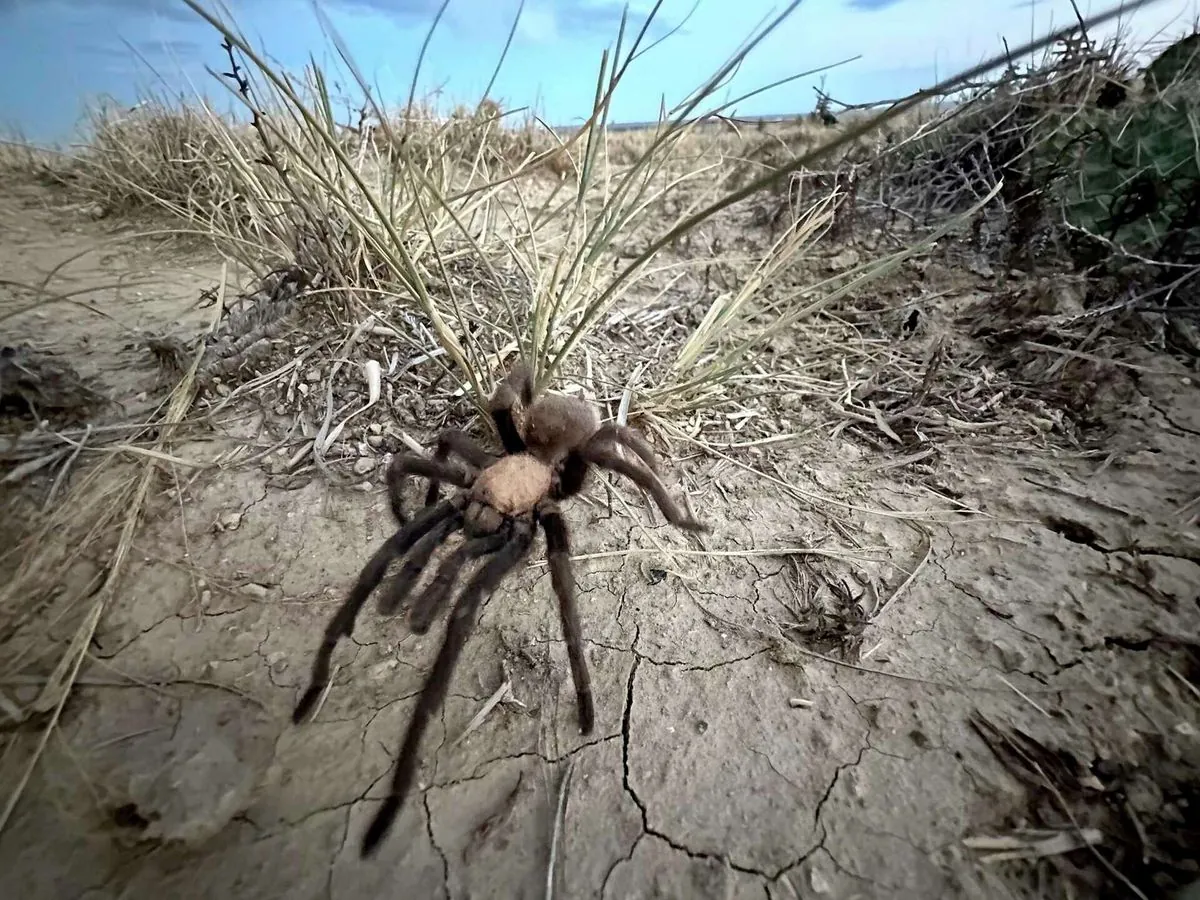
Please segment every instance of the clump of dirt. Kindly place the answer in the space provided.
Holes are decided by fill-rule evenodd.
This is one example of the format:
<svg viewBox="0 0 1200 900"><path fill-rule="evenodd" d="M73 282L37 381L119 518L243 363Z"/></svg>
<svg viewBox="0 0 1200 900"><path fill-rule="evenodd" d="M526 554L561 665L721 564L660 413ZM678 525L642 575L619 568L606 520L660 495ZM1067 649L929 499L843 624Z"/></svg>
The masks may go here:
<svg viewBox="0 0 1200 900"><path fill-rule="evenodd" d="M175 735L169 757L158 772L136 772L130 776L127 791L130 801L114 808L114 823L132 828L141 840L163 840L199 844L219 833L234 817L250 807L258 775L251 766L240 760L230 742L220 736L194 732Z"/></svg>
<svg viewBox="0 0 1200 900"><path fill-rule="evenodd" d="M89 420L110 403L104 395L90 386L68 361L36 350L27 343L0 347L0 418L15 417L37 420L47 419L64 424L75 424Z"/></svg>

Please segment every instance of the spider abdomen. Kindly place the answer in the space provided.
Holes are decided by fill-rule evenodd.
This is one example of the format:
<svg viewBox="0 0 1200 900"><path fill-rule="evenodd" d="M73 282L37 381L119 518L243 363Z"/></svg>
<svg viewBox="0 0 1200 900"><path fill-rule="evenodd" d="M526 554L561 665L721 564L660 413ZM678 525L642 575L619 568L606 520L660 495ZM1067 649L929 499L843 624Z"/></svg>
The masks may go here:
<svg viewBox="0 0 1200 900"><path fill-rule="evenodd" d="M503 457L482 471L475 481L472 490L472 499L488 506L505 516L518 516L532 511L537 504L549 494L552 484L553 472L551 468L529 454L522 453Z"/></svg>

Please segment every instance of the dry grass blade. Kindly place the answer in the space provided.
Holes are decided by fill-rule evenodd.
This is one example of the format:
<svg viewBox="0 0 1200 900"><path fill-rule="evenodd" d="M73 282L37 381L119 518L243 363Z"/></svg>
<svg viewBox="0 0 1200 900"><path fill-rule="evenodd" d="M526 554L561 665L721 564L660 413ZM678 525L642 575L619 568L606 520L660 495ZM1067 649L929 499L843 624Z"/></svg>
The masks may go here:
<svg viewBox="0 0 1200 900"><path fill-rule="evenodd" d="M554 888L561 831L564 827L567 798L575 761L573 756L569 761L560 783L556 807L551 844L550 856L547 868L546 890L545 894L546 900L552 900L554 893Z"/></svg>
<svg viewBox="0 0 1200 900"><path fill-rule="evenodd" d="M962 843L971 850L990 851L979 859L986 864L1017 860L1035 860L1043 857L1070 853L1080 849L1102 843L1103 835L1098 829L1086 828L1079 831L1025 830L1009 836L981 836L965 838Z"/></svg>
<svg viewBox="0 0 1200 900"><path fill-rule="evenodd" d="M170 445L172 427L183 420L195 396L195 380L202 353L198 350L188 371L172 392L164 418L165 426L154 450L147 453L148 457L127 505L123 505L124 516L118 542L106 564L104 577L97 591L86 598L91 604L54 672L43 689L35 705L43 709L52 708L52 713L24 770L0 811L0 834L4 831L57 725L103 613L121 578L160 457L173 458L156 448ZM227 272L223 271L219 294L223 297ZM223 304L218 302L217 309L222 310Z"/></svg>
<svg viewBox="0 0 1200 900"><path fill-rule="evenodd" d="M483 705L452 744L452 747L460 745L471 734L480 727L497 705L513 696L511 681L506 679L487 701Z"/></svg>

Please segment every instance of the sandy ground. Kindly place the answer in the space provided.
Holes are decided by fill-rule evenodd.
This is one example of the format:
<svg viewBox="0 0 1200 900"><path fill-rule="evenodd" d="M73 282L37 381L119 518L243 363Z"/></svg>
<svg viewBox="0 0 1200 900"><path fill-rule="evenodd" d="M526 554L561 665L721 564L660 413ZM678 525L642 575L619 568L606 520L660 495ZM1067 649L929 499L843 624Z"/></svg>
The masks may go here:
<svg viewBox="0 0 1200 900"><path fill-rule="evenodd" d="M369 490L331 488L319 480L284 490L258 470L206 470L174 496L155 496L122 588L101 623L79 685L0 839L0 895L38 900L145 898L543 897L553 850L554 896L621 898L911 898L1135 896L1096 888L1112 854L1182 859L1171 843L1197 833L1200 810L1200 540L1194 502L1200 489L1200 389L1176 360L1148 354L1106 456L985 457L952 451L916 474L849 440L817 437L772 457L790 492L725 460L693 459L671 466L673 483L713 527L702 547L647 514L628 490L610 511L599 486L569 508L584 630L597 698L596 732L582 740L552 591L538 552L488 600L442 715L425 738L420 785L376 859L360 860L358 841L380 796L440 632L419 639L369 606L336 656L336 681L313 724L289 722L326 620L391 524L376 469ZM155 385L153 360L130 338L132 328L199 327L211 314L195 306L220 266L136 244L93 252L66 270L77 283L108 284L153 273L149 283L88 300L111 318L64 306L7 321L8 335L60 353L133 409ZM109 227L20 191L1 201L0 275L23 282L108 235ZM781 636L803 616L809 585L843 571L867 586L858 656ZM987 722L1050 750L1026 782L985 743ZM832 528L883 563L866 565L788 553L779 548L822 546ZM9 730L5 738L4 797L32 751L37 733ZM1025 858L992 863L971 838L1018 835ZM1080 848L1072 819L1103 832L1097 855ZM190 442L179 454L209 460L226 447L217 439ZM512 692L469 734L467 725L506 681ZM1057 820L1058 832L1028 836L1020 828ZM396 411L407 429L427 440L408 412ZM967 504L983 514L930 513Z"/></svg>

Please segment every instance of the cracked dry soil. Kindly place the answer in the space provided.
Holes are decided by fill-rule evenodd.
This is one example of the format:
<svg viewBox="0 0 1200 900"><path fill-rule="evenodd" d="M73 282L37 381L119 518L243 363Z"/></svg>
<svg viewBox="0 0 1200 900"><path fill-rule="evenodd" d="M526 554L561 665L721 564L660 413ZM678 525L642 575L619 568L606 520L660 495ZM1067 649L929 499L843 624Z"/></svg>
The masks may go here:
<svg viewBox="0 0 1200 900"><path fill-rule="evenodd" d="M1070 816L1104 830L1100 855L1121 854L1132 821L1147 859L1170 858L1178 882L1190 863L1176 844L1197 831L1200 685L1200 533L1182 511L1200 488L1200 393L1179 365L1156 357L1153 367L1179 373L1143 376L1102 460L1048 454L1030 459L946 453L924 478L873 468L879 457L846 440L818 439L777 459L781 477L842 499L825 512L727 464L700 461L685 468L713 528L707 547L736 553L820 541L834 516L861 547L885 547L884 597L920 569L897 599L868 620L853 663L815 657L787 636L803 593L802 560L773 554L706 556L635 504L636 520L578 501L568 508L579 582L580 612L597 698L596 731L582 740L549 578L537 555L488 599L443 711L425 739L420 784L376 859L358 859L358 840L384 790L405 724L440 636L417 637L366 607L353 639L339 647L334 685L315 722L294 728L288 720L327 618L390 523L381 493L335 490L319 482L280 491L258 472L219 472L194 480L179 500L157 498L135 543L134 562L95 637L91 661L0 842L0 895L34 900L144 898L508 898L544 896L561 781L571 770L557 849L555 896L571 898L927 898L1118 896L1090 851L988 864L963 839L1058 821L1068 835ZM1057 751L1040 762L1054 792L1004 763L974 724L982 718ZM5 268L34 268L51 214L25 210L26 231ZM986 513L916 528L904 514L944 506L949 494ZM95 324L86 320L96 377L118 392L139 368L97 358ZM177 321L195 295L186 284L152 309L127 301L128 314ZM63 325L51 333L34 319L17 323L57 349L79 355L79 331ZM466 725L507 677L513 694L465 737ZM29 758L37 734L5 735L10 762ZM1057 781L1050 761L1073 758L1091 769ZM95 263L96 279L136 264L123 256ZM668 552L623 552L654 537ZM185 453L213 458L218 445L196 442Z"/></svg>

